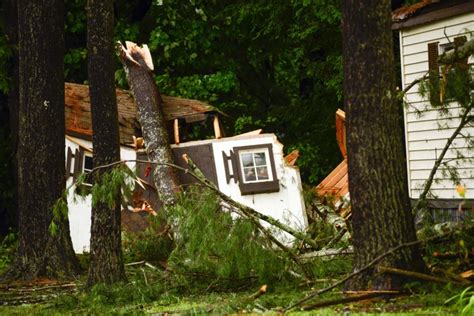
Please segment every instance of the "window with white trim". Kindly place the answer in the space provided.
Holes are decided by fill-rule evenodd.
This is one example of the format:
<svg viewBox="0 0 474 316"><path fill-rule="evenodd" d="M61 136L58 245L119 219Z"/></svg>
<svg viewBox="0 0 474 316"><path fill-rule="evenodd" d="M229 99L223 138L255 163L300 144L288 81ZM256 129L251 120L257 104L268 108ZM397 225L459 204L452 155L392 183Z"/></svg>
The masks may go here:
<svg viewBox="0 0 474 316"><path fill-rule="evenodd" d="M223 151L223 156L227 182L228 184L232 178L238 184L242 195L262 193L279 192L279 182L277 177L274 159L273 155L272 144L262 144L258 145L234 147L231 151L228 157ZM231 163L233 175L230 172L229 163Z"/></svg>
<svg viewBox="0 0 474 316"><path fill-rule="evenodd" d="M243 179L242 179L244 183L252 183L273 180L269 171L271 167L268 155L268 149L264 148L265 149L253 149L243 150L239 151L240 168L242 169Z"/></svg>

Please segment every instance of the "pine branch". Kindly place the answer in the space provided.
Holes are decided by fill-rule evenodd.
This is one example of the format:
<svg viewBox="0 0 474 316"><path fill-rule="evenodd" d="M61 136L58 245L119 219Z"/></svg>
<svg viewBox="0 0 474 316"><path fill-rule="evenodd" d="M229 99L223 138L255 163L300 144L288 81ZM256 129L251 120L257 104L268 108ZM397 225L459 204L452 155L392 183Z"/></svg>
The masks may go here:
<svg viewBox="0 0 474 316"><path fill-rule="evenodd" d="M95 172L100 169L122 164L129 162L136 162L147 163L157 165L164 165L172 167L182 171L188 174L197 180L197 181L213 191L224 201L240 211L247 217L257 218L266 222L282 230L298 239L303 241L309 245L316 249L318 248L317 243L304 233L300 232L270 216L262 214L249 207L242 204L234 200L219 190L214 183L205 178L202 173L192 161L191 159L187 158L189 169L170 163L157 162L144 160L123 160L111 163L106 165L98 166L92 169L91 172Z"/></svg>
<svg viewBox="0 0 474 316"><path fill-rule="evenodd" d="M463 44L463 45L458 47L454 50L446 53L442 55L438 58L438 63L443 64L452 64L458 61L468 57L474 54L474 39L471 39Z"/></svg>
<svg viewBox="0 0 474 316"><path fill-rule="evenodd" d="M473 119L469 114L473 106L469 106L464 112L461 117L459 125L447 141L444 147L436 161L433 167L425 184L424 188L417 201L413 209L414 213L418 210L425 201L430 189L434 179L434 177L446 154L451 145L456 138L460 133L463 128Z"/></svg>

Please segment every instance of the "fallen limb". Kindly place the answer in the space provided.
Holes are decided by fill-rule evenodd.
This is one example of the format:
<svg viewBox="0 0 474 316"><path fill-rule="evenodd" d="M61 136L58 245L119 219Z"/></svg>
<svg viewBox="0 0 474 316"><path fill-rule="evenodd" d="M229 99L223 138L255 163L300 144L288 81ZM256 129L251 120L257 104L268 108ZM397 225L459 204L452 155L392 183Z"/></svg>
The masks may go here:
<svg viewBox="0 0 474 316"><path fill-rule="evenodd" d="M463 44L462 46L458 47L454 50L446 53L438 57L438 63L443 64L452 64L457 61L468 57L473 54L474 54L474 39L471 39Z"/></svg>
<svg viewBox="0 0 474 316"><path fill-rule="evenodd" d="M379 266L378 271L382 273L387 273L405 276L408 277L419 279L432 282L443 283L462 283L462 282L451 280L446 279L422 273L411 271L400 269L388 267L380 267Z"/></svg>
<svg viewBox="0 0 474 316"><path fill-rule="evenodd" d="M126 264L124 265L127 266L135 266L137 265L146 266L153 269L157 270L159 269L155 266L145 261L137 261L139 262L134 262Z"/></svg>
<svg viewBox="0 0 474 316"><path fill-rule="evenodd" d="M337 233L327 244L324 248L330 248L335 244L341 240L343 236L347 233L347 229L346 228L342 228L341 230L337 232Z"/></svg>
<svg viewBox="0 0 474 316"><path fill-rule="evenodd" d="M405 243L397 246L380 255L359 270L351 273L342 279L327 287L323 289L317 291L309 295L305 298L284 309L285 313L295 307L304 303L311 299L329 291L344 283L349 280L372 267L386 257L392 254L405 247L412 247L424 243L428 243L440 239L444 238L452 234L457 231L462 230L469 229L474 227L474 225L470 225L470 226L453 229L440 235L430 237L422 240L418 240Z"/></svg>
<svg viewBox="0 0 474 316"><path fill-rule="evenodd" d="M187 173L199 182L216 193L224 201L228 204L242 211L244 215L256 217L288 233L297 239L301 240L316 249L318 248L317 243L305 234L294 229L289 226L284 224L270 216L262 214L249 207L242 205L220 191L214 183L205 178L201 171L193 164L192 165L191 170L171 163L132 159L131 159L114 162L106 165L98 166L92 169L91 173L95 172L100 169L111 167L111 166L123 164L127 162L132 162L147 163L157 165L166 165Z"/></svg>
<svg viewBox="0 0 474 316"><path fill-rule="evenodd" d="M390 291L382 291L378 292L367 293L360 295L351 296L339 298L327 300L323 300L314 304L305 306L301 309L306 310L312 310L318 308L330 306L347 303L354 302L381 297L400 295L400 292Z"/></svg>
<svg viewBox="0 0 474 316"><path fill-rule="evenodd" d="M249 296L249 299L254 300L258 298L266 293L267 289L268 286L265 284L261 286L258 291Z"/></svg>
<svg viewBox="0 0 474 316"><path fill-rule="evenodd" d="M354 253L352 247L346 247L348 248L325 249L313 252L311 252L300 255L300 259L305 260L307 260L320 257L329 257L343 255L349 255Z"/></svg>
<svg viewBox="0 0 474 316"><path fill-rule="evenodd" d="M199 169L192 161L189 157L183 155L183 158L189 166L191 171L188 171L188 173L201 183L213 191L225 202L229 205L236 208L243 213L247 217L252 217L257 218L266 222L288 233L298 239L303 241L317 250L318 247L316 242L310 238L304 233L298 231L289 226L282 223L276 219L272 217L258 212L253 209L238 202L234 200L225 194L220 191L215 184L210 181L206 179L204 175Z"/></svg>

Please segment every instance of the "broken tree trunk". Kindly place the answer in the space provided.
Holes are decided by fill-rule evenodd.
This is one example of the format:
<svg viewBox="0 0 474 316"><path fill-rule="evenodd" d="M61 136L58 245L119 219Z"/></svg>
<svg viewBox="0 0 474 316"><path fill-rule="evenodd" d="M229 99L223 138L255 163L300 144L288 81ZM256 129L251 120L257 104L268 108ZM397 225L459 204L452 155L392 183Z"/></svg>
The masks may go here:
<svg viewBox="0 0 474 316"><path fill-rule="evenodd" d="M126 42L126 47L120 44L119 51L119 55L127 75L128 82L134 96L138 109L138 120L141 126L148 156L151 161L163 163L173 163L173 158L169 142L169 139L165 121L162 110L162 100L152 74L153 68L153 62L148 47L144 44L142 48L131 42ZM156 166L153 176L154 182L158 192L159 197L164 206L176 204L176 194L179 190L179 184L177 176L173 168L165 164L160 164Z"/></svg>

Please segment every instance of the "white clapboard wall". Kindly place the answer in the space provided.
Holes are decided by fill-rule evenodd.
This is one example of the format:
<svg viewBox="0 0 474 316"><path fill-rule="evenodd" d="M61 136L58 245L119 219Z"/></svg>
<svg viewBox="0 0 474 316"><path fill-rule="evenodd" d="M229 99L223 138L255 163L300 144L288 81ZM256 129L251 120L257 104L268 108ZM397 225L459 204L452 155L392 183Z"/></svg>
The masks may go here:
<svg viewBox="0 0 474 316"><path fill-rule="evenodd" d="M447 141L459 123L457 117L459 113L458 104L452 103L449 115L444 115L433 109L429 109L420 116L416 111L427 108L428 101L423 99L418 92L418 86L414 86L406 96L406 100L410 105L404 109L405 123L405 129L410 198L419 198L423 186L436 160ZM453 42L455 37L466 36L468 40L474 37L474 12L467 12L464 14L433 22L400 30L400 40L402 79L403 87L407 86L415 80L424 76L428 70L428 43L439 42L440 46ZM457 165L461 178L461 182L466 188L466 198L474 199L474 151L468 148L465 140L458 138L453 144L450 151L446 154L445 159L451 166ZM432 184L432 192L440 199L461 198L456 190L456 185L450 180L450 176L440 170L435 177L436 181ZM464 135L470 134L474 138L474 128L470 127L465 130ZM459 153L473 159L469 161L458 159ZM468 63L474 63L472 56Z"/></svg>

